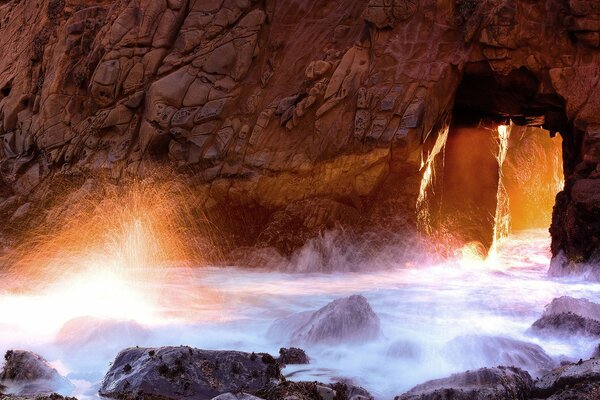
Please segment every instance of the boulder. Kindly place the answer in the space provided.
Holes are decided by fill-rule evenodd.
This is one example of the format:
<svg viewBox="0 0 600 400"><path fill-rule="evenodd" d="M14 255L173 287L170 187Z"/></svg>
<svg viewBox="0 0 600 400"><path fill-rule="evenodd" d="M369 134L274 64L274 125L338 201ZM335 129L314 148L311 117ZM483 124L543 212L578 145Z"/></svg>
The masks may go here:
<svg viewBox="0 0 600 400"><path fill-rule="evenodd" d="M600 359L591 359L586 361L580 361L577 363L570 363L557 368L542 377L535 382L532 394L536 397L546 398L554 400L565 400L569 399L584 400L600 399Z"/></svg>
<svg viewBox="0 0 600 400"><path fill-rule="evenodd" d="M578 335L600 337L600 304L593 303L586 299L579 299L566 296L553 299L539 319L535 321L531 328L532 332L539 335L544 335L565 336Z"/></svg>
<svg viewBox="0 0 600 400"><path fill-rule="evenodd" d="M528 373L518 368L512 367L497 367L493 368L484 368L451 375L450 377L429 381L416 386L406 393L396 397L396 400L520 400L526 400L533 385L533 381Z"/></svg>
<svg viewBox="0 0 600 400"><path fill-rule="evenodd" d="M41 356L32 352L19 350L8 350L5 355L5 363L0 374L0 387L4 386L3 392L9 394L17 396L29 396L48 395L54 392L69 392L73 389L73 385L64 377L62 376Z"/></svg>
<svg viewBox="0 0 600 400"><path fill-rule="evenodd" d="M491 336L485 335L467 335L458 337L447 343L444 350L445 355L454 360L462 360L465 368L479 367L485 365L502 365L518 367L528 371L535 371L546 372L555 367L555 363L545 352L539 345L506 337Z"/></svg>
<svg viewBox="0 0 600 400"><path fill-rule="evenodd" d="M210 400L262 400L261 398L254 396L250 394L241 392L242 393L234 393L228 392L215 397Z"/></svg>
<svg viewBox="0 0 600 400"><path fill-rule="evenodd" d="M228 392L248 391L252 392L266 388L278 382L281 376L277 362L270 355L262 353L248 353L236 351L222 351L202 350L181 346L179 347L142 348L128 348L119 353L102 382L99 392L102 396L118 399L131 399L142 395L157 399L176 399L191 397L209 399Z"/></svg>
<svg viewBox="0 0 600 400"><path fill-rule="evenodd" d="M320 343L363 342L372 340L380 336L380 319L373 311L366 298L360 295L352 295L352 296L335 300L315 312L309 311L294 314L288 317L280 319L274 322L270 329L270 335L286 339L292 343L306 343L311 344Z"/></svg>
<svg viewBox="0 0 600 400"><path fill-rule="evenodd" d="M289 348L281 348L279 351L280 356L278 362L283 365L305 364L309 364L310 361L304 350L297 348L291 347Z"/></svg>
<svg viewBox="0 0 600 400"><path fill-rule="evenodd" d="M257 393L260 397L269 400L365 400L372 400L373 398L368 391L360 387L341 382L330 384L325 384L317 382L301 382L285 381L277 385Z"/></svg>

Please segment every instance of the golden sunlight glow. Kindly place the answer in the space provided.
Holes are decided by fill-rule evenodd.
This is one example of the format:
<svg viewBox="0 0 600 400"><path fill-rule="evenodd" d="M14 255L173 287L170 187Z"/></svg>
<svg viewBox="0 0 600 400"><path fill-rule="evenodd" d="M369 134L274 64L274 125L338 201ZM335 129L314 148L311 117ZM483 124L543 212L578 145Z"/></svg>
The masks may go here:
<svg viewBox="0 0 600 400"><path fill-rule="evenodd" d="M510 232L510 218L509 199L507 191L504 184L503 167L506 157L508 149L508 142L510 134L510 126L504 125L500 125L497 129L498 152L496 157L498 162L498 184L496 196L496 209L494 218L493 237L492 245L490 249L489 254L493 256L497 251L497 247L501 241L507 238Z"/></svg>
<svg viewBox="0 0 600 400"><path fill-rule="evenodd" d="M29 328L38 327L46 330L78 316L88 316L100 318L131 319L147 323L159 321L155 302L163 297L159 290L154 293L143 286L150 282L162 282L167 285L166 267L175 264L181 267L193 262L200 263L204 254L213 250L207 239L209 235L198 228L202 219L195 210L196 197L175 181L159 182L150 180L132 182L120 187L108 184L98 185L99 189L89 188L70 194L61 207L53 209L48 218L49 222L28 235L20 246L2 260L10 269L0 291L10 295L0 296L0 305L5 323L11 321Z"/></svg>
<svg viewBox="0 0 600 400"><path fill-rule="evenodd" d="M423 171L423 175L420 182L419 193L416 204L417 214L417 225L420 231L431 234L433 229L431 225L431 218L428 201L428 190L432 189L433 181L435 177L435 164L436 158L443 150L447 141L449 130L449 126L439 132L434 145L431 151L427 156L421 167Z"/></svg>

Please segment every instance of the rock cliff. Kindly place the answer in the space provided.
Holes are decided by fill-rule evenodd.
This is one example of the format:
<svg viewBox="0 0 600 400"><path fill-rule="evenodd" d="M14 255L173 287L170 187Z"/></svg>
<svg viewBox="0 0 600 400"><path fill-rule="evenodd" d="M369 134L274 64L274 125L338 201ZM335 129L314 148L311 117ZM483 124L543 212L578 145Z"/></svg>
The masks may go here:
<svg viewBox="0 0 600 400"><path fill-rule="evenodd" d="M342 0L13 0L0 3L0 58L1 209L6 218L24 218L30 211L26 204L38 202L61 190L55 178L66 178L75 190L86 179L103 176L116 182L154 174L156 166L170 165L193 188L205 211L243 243L275 245L285 252L315 231L340 222L346 224L376 223L396 229L412 229L416 222L416 207L423 173L443 141L443 132L452 123L464 123L481 118L541 127L562 136L566 188L557 197L552 226L552 251L566 264L591 259L600 245L600 89L600 4L594 0Z"/></svg>

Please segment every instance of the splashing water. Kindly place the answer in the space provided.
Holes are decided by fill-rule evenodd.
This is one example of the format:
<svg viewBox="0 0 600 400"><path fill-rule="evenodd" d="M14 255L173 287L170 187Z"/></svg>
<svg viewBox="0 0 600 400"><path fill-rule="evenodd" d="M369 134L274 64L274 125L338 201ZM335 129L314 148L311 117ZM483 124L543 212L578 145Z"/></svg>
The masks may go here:
<svg viewBox="0 0 600 400"><path fill-rule="evenodd" d="M230 349L276 353L281 346L291 345L284 338L268 335L273 320L295 312L318 309L334 299L355 294L364 294L380 318L383 334L380 339L369 343L304 346L312 361L309 366L287 367L284 371L291 379L329 381L342 377L351 378L381 399L389 399L426 380L477 367L498 365L495 357L469 346L456 348L464 336L475 334L507 337L539 344L551 357L576 359L588 357L596 342L580 338L542 339L533 336L527 331L553 297L568 295L600 301L600 285L576 280L551 280L546 275L549 259L547 231L520 231L498 244L497 257L484 262L468 255L441 262L432 262L424 254L420 261L398 259L393 263L380 264L374 259L370 265L362 264L360 272L296 273L274 271L208 267L194 269L166 266L160 277L150 274L136 274L135 280L114 271L102 273L102 266L97 264L97 271L64 277L33 292L16 293L6 288L8 282L2 278L0 290L0 351L15 347L37 351L50 360L78 386L76 395L83 399L95 397L98 383L118 351L127 346L189 345L207 349Z"/></svg>

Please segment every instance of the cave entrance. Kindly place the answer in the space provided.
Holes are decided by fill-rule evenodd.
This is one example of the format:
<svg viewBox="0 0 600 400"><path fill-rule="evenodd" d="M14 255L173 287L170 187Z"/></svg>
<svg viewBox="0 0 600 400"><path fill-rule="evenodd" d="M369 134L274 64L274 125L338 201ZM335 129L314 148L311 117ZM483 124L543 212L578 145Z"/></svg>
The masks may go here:
<svg viewBox="0 0 600 400"><path fill-rule="evenodd" d="M435 184L435 196L434 230L450 236L453 248L470 243L478 243L485 252L514 231L550 227L556 194L564 187L562 147L562 131L568 127L562 100L551 94L545 95L541 93L542 84L529 71L522 69L505 76L496 74L484 66L477 64L468 66L457 92L442 159L436 162L440 179Z"/></svg>

